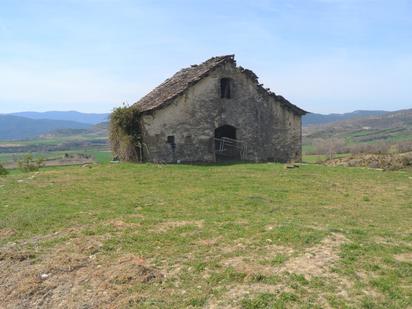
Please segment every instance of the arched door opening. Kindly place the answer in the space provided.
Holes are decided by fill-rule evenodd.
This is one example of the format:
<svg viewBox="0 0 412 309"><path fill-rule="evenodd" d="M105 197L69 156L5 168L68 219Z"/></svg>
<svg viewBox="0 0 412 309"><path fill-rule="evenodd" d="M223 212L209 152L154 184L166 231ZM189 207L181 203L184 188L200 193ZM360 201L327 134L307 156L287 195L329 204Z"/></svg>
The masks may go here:
<svg viewBox="0 0 412 309"><path fill-rule="evenodd" d="M215 134L214 138L215 142L215 153L216 161L232 161L241 159L241 148L239 143L236 137L236 127L229 125L224 125L215 129Z"/></svg>
<svg viewBox="0 0 412 309"><path fill-rule="evenodd" d="M224 125L215 129L215 138L229 138L235 140L236 140L236 129L234 126L228 125Z"/></svg>

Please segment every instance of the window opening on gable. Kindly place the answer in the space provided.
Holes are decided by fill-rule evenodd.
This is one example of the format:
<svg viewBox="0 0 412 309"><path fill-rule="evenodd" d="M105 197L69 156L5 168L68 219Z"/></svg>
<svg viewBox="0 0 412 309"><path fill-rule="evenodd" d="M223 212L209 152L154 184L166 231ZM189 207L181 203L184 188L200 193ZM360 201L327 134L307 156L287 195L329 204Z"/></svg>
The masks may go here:
<svg viewBox="0 0 412 309"><path fill-rule="evenodd" d="M221 98L231 98L231 79L229 78L222 78L220 81Z"/></svg>

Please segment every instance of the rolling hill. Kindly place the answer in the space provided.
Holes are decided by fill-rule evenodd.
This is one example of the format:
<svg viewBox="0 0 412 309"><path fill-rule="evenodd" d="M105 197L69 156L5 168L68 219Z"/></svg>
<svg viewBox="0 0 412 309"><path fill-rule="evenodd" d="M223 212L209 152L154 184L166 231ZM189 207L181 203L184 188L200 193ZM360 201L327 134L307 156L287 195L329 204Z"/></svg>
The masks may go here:
<svg viewBox="0 0 412 309"><path fill-rule="evenodd" d="M304 128L303 133L306 143L310 140L316 138L328 138L332 137L343 138L349 142L356 143L382 141L391 141L412 140L412 109L408 109L394 112L389 112L384 114L358 118L314 126L314 125Z"/></svg>
<svg viewBox="0 0 412 309"><path fill-rule="evenodd" d="M305 115L302 119L302 124L304 127L314 125L319 125L323 124L332 123L338 121L348 120L362 118L370 116L380 116L388 112L384 111L377 111L359 110L354 112L339 114L335 113L331 114L320 114L312 113Z"/></svg>
<svg viewBox="0 0 412 309"><path fill-rule="evenodd" d="M29 111L25 112L20 112L9 114L10 115L28 118L33 119L42 119L59 120L72 121L89 124L96 124L107 121L109 114L107 113L83 113L75 111L58 111L36 112Z"/></svg>
<svg viewBox="0 0 412 309"><path fill-rule="evenodd" d="M322 115L323 114L308 114L303 119L303 127L304 143L308 144L315 138L327 138L334 137L343 138L350 142L370 142L382 140L412 140L412 109L394 112L376 111L355 111L350 113ZM9 140L28 139L47 135L78 135L83 133L80 130L86 130L84 134L96 133L100 136L107 135L107 119L109 114L87 113L82 113L74 111L51 111L49 112L22 112L4 115L0 115L0 139Z"/></svg>
<svg viewBox="0 0 412 309"><path fill-rule="evenodd" d="M109 113L83 113L75 111L51 111L43 112L25 111L23 112L19 112L8 114L10 115L34 119L40 119L63 120L92 124L96 124L108 121ZM313 113L305 115L302 120L303 126L317 125L335 122L338 121L347 120L364 117L382 115L388 112L384 111L376 111L361 110L352 112L340 114L335 113L331 114L319 114Z"/></svg>
<svg viewBox="0 0 412 309"><path fill-rule="evenodd" d="M92 126L91 124L65 120L39 119L31 119L23 117L10 115L0 115L0 140L17 140L34 138L38 136L55 130L62 129L88 129Z"/></svg>

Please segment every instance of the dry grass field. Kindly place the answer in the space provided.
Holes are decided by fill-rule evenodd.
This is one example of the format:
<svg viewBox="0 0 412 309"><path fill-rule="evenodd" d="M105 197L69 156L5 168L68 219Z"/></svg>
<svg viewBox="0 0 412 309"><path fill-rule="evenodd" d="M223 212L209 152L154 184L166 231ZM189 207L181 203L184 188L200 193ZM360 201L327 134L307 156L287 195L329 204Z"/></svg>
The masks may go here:
<svg viewBox="0 0 412 309"><path fill-rule="evenodd" d="M0 179L0 307L9 308L184 308L192 307L219 308L410 308L412 304L412 170L386 172L362 168L328 167L310 164L287 170L280 164L190 165L103 164L83 167L46 168L37 173L13 173Z"/></svg>

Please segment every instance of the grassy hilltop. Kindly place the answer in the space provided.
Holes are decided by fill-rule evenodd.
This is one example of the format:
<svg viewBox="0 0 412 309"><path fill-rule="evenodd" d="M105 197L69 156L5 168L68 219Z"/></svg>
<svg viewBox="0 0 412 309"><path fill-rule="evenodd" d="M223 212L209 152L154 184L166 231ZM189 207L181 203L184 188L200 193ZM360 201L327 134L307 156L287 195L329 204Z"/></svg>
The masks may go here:
<svg viewBox="0 0 412 309"><path fill-rule="evenodd" d="M411 228L412 206L412 171L386 172L355 168L331 168L313 165L287 170L280 164L192 165L167 165L107 164L90 168L80 167L45 169L36 174L15 174L0 178L0 286L0 298L6 307L34 306L172 308L237 306L242 308L323 307L406 308L412 305L412 232Z"/></svg>
<svg viewBox="0 0 412 309"><path fill-rule="evenodd" d="M313 140L317 138L342 138L349 144L372 143L387 141L385 142L412 141L412 109L407 109L394 112L390 112L366 117L355 118L347 120L324 124L307 126L303 130L306 146L310 145Z"/></svg>

